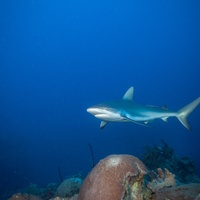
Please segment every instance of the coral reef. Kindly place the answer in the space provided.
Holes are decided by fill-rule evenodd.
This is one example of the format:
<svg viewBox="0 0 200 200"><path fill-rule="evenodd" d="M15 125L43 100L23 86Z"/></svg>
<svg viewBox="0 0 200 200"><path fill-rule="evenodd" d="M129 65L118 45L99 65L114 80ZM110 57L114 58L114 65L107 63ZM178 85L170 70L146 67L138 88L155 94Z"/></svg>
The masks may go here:
<svg viewBox="0 0 200 200"><path fill-rule="evenodd" d="M180 181L179 182L183 183L200 182L200 180L196 175L195 170L195 166L193 162L187 157L181 157L181 158L177 156L173 156L173 157L170 164L169 162L168 164L170 171L171 171L176 174L176 178Z"/></svg>
<svg viewBox="0 0 200 200"><path fill-rule="evenodd" d="M8 200L44 200L39 197L35 195L29 194L24 193L26 194L24 194L19 193L12 195L12 197ZM68 197L64 198L62 197L58 197L47 199L50 200L77 200L78 194L73 195L72 197L66 198Z"/></svg>
<svg viewBox="0 0 200 200"><path fill-rule="evenodd" d="M177 200L182 199L186 200L193 199L198 200L200 197L200 184L190 184L177 186L176 184L175 175L165 168L163 171L161 168L157 168L157 173L152 171L147 172L145 165L137 158L129 155L111 155L100 161L86 178L83 183L77 200L98 200L102 199L111 200L153 200Z"/></svg>
<svg viewBox="0 0 200 200"><path fill-rule="evenodd" d="M48 200L55 196L56 190L58 186L58 185L54 183L51 183L47 185L46 188L44 188L41 196L43 200Z"/></svg>
<svg viewBox="0 0 200 200"><path fill-rule="evenodd" d="M31 194L37 196L42 196L43 190L43 188L41 188L36 184L31 183L25 188L24 189L22 192L24 193Z"/></svg>
<svg viewBox="0 0 200 200"><path fill-rule="evenodd" d="M8 199L11 200L43 200L39 197L31 194L24 194L19 193L12 195L12 197Z"/></svg>
<svg viewBox="0 0 200 200"><path fill-rule="evenodd" d="M78 194L76 194L74 195L73 196L68 198L66 196L65 198L61 197L56 197L49 200L77 200L78 196Z"/></svg>
<svg viewBox="0 0 200 200"><path fill-rule="evenodd" d="M149 172L148 175L150 179L151 180L147 183L147 187L153 191L154 192L158 191L159 190L164 187L167 187L176 186L175 175L170 172L165 168L164 171L160 168L158 168L157 171L157 173L153 172Z"/></svg>
<svg viewBox="0 0 200 200"><path fill-rule="evenodd" d="M16 200L14 199L23 200L45 200L54 199L59 200L57 199L68 200L75 200L77 199L77 195L79 191L80 187L82 183L82 179L77 177L73 177L75 178L70 178L65 180L58 186L57 184L53 183L48 184L45 188L41 188L37 186L39 185L33 184L31 184L27 187L21 190L20 193L17 193L13 195L10 199L11 200Z"/></svg>
<svg viewBox="0 0 200 200"><path fill-rule="evenodd" d="M165 168L165 164L167 160L171 160L173 155L174 150L170 147L163 141L161 139L161 141L163 144L163 146L161 147L157 145L155 145L151 147L147 146L144 148L144 152L142 156L142 159L145 164L149 169L154 170L158 168Z"/></svg>
<svg viewBox="0 0 200 200"><path fill-rule="evenodd" d="M56 190L58 186L58 185L54 183L49 183L45 188L41 188L36 184L32 184L32 182L29 186L24 189L20 191L21 193L30 194L37 196L38 196L42 199L45 200L49 200L49 199L54 197L56 192Z"/></svg>
<svg viewBox="0 0 200 200"><path fill-rule="evenodd" d="M110 200L179 200L188 200L192 199L196 200L200 200L200 184L196 183L200 180L195 176L193 163L186 157L179 158L179 157L173 155L173 149L169 147L166 143L162 141L163 147L156 146L150 147L146 147L143 157L146 165L139 159L131 155L111 155L101 160L97 164L86 178L82 185L82 180L79 175L64 180L60 185L53 183L48 184L44 189L35 184L31 184L22 190L16 192L9 200L95 200L99 200L103 199ZM194 184L182 184L190 181L197 182ZM147 171L147 167L152 170Z"/></svg>
<svg viewBox="0 0 200 200"><path fill-rule="evenodd" d="M152 196L152 200L198 200L200 192L200 184L185 184L183 185L171 187L166 187L159 190L155 193Z"/></svg>
<svg viewBox="0 0 200 200"><path fill-rule="evenodd" d="M129 155L110 155L99 162L93 169L89 175L85 179L81 188L78 196L78 200L99 200L103 199L110 200L116 199L114 200L142 200L145 194L147 196L144 183L144 176L147 172L145 165L137 158L133 156Z"/></svg>
<svg viewBox="0 0 200 200"><path fill-rule="evenodd" d="M82 183L82 180L79 178L71 178L64 180L58 187L56 192L56 196L63 197L71 197L75 194L78 193Z"/></svg>
<svg viewBox="0 0 200 200"><path fill-rule="evenodd" d="M162 147L155 145L151 147L148 146L144 148L144 152L141 159L148 168L148 169L152 170L156 170L158 168L162 168L162 169L166 168L171 172L176 175L176 179L181 183L183 183L200 182L200 179L196 176L194 163L187 157L183 157L181 158L172 154L174 154L174 150L170 147L164 141L160 141L164 144L163 145Z"/></svg>

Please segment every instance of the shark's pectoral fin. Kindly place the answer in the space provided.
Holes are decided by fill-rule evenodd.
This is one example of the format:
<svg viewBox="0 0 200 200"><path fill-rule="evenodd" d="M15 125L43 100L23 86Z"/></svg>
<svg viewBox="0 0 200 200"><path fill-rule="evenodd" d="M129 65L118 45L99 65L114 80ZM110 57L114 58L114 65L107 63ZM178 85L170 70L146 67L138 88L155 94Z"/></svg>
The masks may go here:
<svg viewBox="0 0 200 200"><path fill-rule="evenodd" d="M102 130L106 125L108 122L102 121L101 120L100 127Z"/></svg>

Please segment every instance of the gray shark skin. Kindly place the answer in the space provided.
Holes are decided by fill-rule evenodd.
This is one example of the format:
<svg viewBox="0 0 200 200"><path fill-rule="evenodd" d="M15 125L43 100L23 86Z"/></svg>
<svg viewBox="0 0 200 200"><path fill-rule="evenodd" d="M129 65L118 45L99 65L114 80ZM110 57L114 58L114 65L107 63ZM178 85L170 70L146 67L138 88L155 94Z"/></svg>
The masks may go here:
<svg viewBox="0 0 200 200"><path fill-rule="evenodd" d="M191 130L191 128L187 120L188 115L199 105L200 101L200 97L199 97L195 100L189 104L182 108L176 112L175 111L171 111L163 107L149 106L136 103L132 101L133 97L134 89L133 87L130 87L124 95L122 99L108 102L96 105L88 108L87 111L93 115L97 118L102 120L100 126L101 129L105 127L108 122L134 122L134 123L142 125L147 126L147 124L155 119L161 119L166 122L169 117L177 117L177 118L182 124L185 127L189 130Z"/></svg>

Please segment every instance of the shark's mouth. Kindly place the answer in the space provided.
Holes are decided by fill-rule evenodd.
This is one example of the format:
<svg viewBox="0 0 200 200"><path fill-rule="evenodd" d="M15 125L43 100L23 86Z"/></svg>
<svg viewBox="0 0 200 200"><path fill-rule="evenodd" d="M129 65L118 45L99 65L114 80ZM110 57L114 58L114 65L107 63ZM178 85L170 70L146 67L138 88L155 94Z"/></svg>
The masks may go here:
<svg viewBox="0 0 200 200"><path fill-rule="evenodd" d="M110 119L110 115L106 114L95 114L94 116L97 118L104 120L106 120L106 121Z"/></svg>
<svg viewBox="0 0 200 200"><path fill-rule="evenodd" d="M120 114L116 112L113 112L113 110L107 110L109 109L102 107L104 108L91 107L87 109L87 112L91 113L93 115L97 118L105 121L119 121L121 118Z"/></svg>

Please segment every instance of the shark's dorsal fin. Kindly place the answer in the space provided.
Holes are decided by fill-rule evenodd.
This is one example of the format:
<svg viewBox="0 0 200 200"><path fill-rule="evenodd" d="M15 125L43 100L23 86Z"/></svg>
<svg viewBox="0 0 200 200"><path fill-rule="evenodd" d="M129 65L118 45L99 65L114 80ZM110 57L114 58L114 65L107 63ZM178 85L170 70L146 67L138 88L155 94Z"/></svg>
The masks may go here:
<svg viewBox="0 0 200 200"><path fill-rule="evenodd" d="M124 100L128 100L132 101L133 98L134 88L133 86L129 88L126 92L123 97Z"/></svg>

